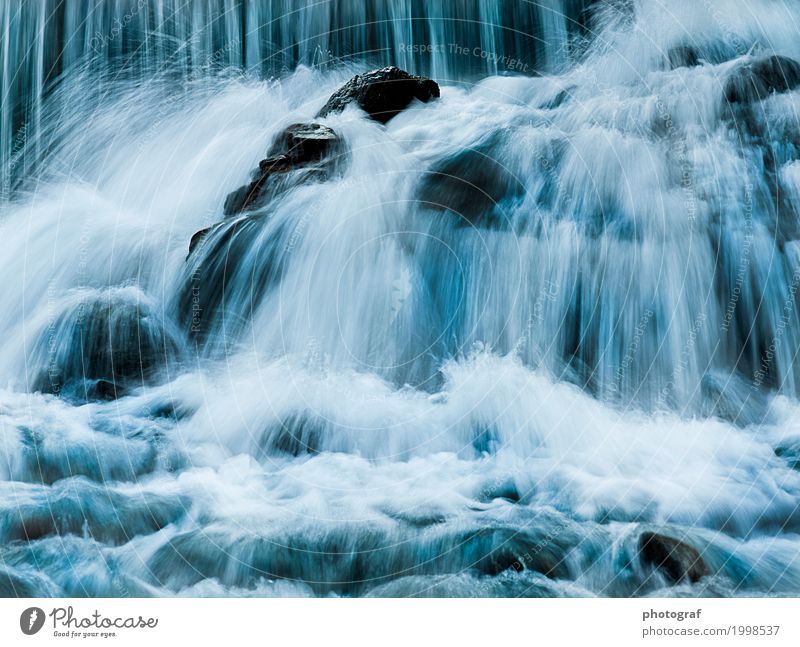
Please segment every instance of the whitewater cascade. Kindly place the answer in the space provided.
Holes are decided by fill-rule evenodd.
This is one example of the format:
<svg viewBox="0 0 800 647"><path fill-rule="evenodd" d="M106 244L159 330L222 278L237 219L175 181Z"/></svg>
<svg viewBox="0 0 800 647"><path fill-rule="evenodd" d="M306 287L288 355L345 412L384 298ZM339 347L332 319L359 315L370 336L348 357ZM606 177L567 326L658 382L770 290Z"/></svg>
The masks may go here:
<svg viewBox="0 0 800 647"><path fill-rule="evenodd" d="M142 79L159 72L183 79L200 77L224 70L239 69L264 77L279 76L301 64L322 68L349 62L388 64L450 82L505 71L552 71L566 64L569 54L585 35L584 14L588 0L544 0L536 3L513 0L472 0L438 3L415 0L370 1L328 0L321 2L216 0L189 2L182 0L92 0L83 3L60 0L33 0L20 3L0 3L0 63L3 103L0 113L0 157L5 191L19 173L6 175L23 161L20 152L26 141L41 125L44 102L52 86L63 74L89 68L93 87L122 75Z"/></svg>
<svg viewBox="0 0 800 647"><path fill-rule="evenodd" d="M4 285L0 329L0 593L8 595L735 595L800 594L800 446L797 289L800 282L800 76L797 2L757 0L546 2L348 2L108 0L85 4L44 0L0 7L2 77L0 271ZM224 217L225 196L244 183L286 125L312 121L330 95L355 73L388 62L439 81L441 98L410 107L383 126L354 107L320 119L346 143L336 175L289 185L252 213ZM641 556L643 532L675 538L699 554L703 567L677 578ZM762 92L747 72L777 60L790 62ZM211 228L190 254L188 241Z"/></svg>

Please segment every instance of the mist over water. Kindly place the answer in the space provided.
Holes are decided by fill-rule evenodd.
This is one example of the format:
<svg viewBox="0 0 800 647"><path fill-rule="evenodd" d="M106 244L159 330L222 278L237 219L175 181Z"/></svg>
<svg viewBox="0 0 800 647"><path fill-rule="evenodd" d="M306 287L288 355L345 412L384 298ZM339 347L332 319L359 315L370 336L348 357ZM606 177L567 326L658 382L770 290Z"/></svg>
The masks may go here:
<svg viewBox="0 0 800 647"><path fill-rule="evenodd" d="M485 596L800 595L800 462L798 285L800 281L800 91L763 92L733 84L742 67L776 54L800 61L796 3L747 0L591 2L316 3L105 2L2 5L2 153L0 366L0 594L41 596L256 595ZM223 217L225 196L243 184L287 124L312 121L329 96L354 74L390 62L440 82L441 99L411 106L384 126L354 107L322 119L346 143L337 173L325 180L289 183L253 214ZM642 532L658 532L695 547L707 569L702 579L674 581L639 555ZM205 227L212 228L189 255L189 240Z"/></svg>

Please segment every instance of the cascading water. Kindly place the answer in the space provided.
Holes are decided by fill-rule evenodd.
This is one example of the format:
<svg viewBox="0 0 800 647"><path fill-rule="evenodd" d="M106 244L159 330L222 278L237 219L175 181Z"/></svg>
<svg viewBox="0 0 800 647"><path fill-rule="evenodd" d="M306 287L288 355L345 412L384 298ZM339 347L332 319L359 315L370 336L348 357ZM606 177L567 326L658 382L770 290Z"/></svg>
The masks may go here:
<svg viewBox="0 0 800 647"><path fill-rule="evenodd" d="M323 68L351 61L398 65L405 69L435 76L439 81L456 81L509 70L554 70L566 63L569 50L575 49L585 31L580 20L590 0L550 0L538 3L513 0L461 0L432 4L423 0L364 1L326 0L320 2L216 0L189 3L184 0L29 0L0 3L2 106L0 110L0 157L4 196L26 169L21 150L41 125L44 100L53 81L65 73L87 67L92 74L85 84L97 92L109 78L128 77L141 81L159 71L181 79L201 77L216 71L233 68L268 77L283 74L301 64Z"/></svg>
<svg viewBox="0 0 800 647"><path fill-rule="evenodd" d="M763 93L744 73L775 54L800 61L796 3L759 0L580 2L234 2L111 1L84 3L46 1L0 4L3 109L0 135L3 169L0 341L0 592L9 595L783 595L800 593L800 449L797 286L800 281L800 96L791 66ZM287 124L309 121L347 78L378 63L391 63L438 80L442 97L427 104L415 103L384 126L354 107L322 119L346 144L340 171L327 179L290 184L251 214L223 217L225 197L241 184ZM658 565L641 546L646 532L674 539L699 557L693 571L675 576L678 559ZM187 257L192 235L211 228Z"/></svg>

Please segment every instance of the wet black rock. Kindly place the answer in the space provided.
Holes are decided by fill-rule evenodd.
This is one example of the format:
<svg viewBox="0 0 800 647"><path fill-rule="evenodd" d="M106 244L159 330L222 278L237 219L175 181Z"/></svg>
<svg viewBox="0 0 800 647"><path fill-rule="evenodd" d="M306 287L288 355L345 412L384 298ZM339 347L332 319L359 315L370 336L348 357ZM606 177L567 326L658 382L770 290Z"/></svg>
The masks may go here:
<svg viewBox="0 0 800 647"><path fill-rule="evenodd" d="M571 86L561 90L549 100L540 105L542 109L548 109L553 110L559 108L570 100L575 90L575 86Z"/></svg>
<svg viewBox="0 0 800 647"><path fill-rule="evenodd" d="M125 544L137 535L152 534L179 520L186 512L186 501L175 495L159 495L148 492L139 492L132 496L126 495L109 488L105 483L94 482L82 476L60 479L46 490L40 488L34 489L24 503L14 504L13 515L9 511L9 504L0 504L0 512L7 521L0 529L0 542L6 544L16 541L32 541L50 536L76 535L84 537L89 536L99 542L117 545ZM43 498L50 502L42 505Z"/></svg>
<svg viewBox="0 0 800 647"><path fill-rule="evenodd" d="M504 575L515 578L523 571L534 571L554 580L569 580L575 577L569 556L584 536L570 527L545 525L523 529L490 525L472 529L438 520L421 530L415 523L390 530L380 523L354 534L351 523L330 524L313 532L300 529L279 535L270 527L261 534L228 532L220 530L188 531L175 536L153 554L147 563L155 579L172 588L182 588L207 578L215 578L228 586L251 587L265 577L303 582L320 595L334 593L350 596L364 595L365 588L395 580L401 574L408 576L435 576L443 574Z"/></svg>
<svg viewBox="0 0 800 647"><path fill-rule="evenodd" d="M744 376L753 374L754 369L748 369L749 365L744 362L749 358L740 358L741 372L731 373L724 371L709 370L703 375L698 394L699 412L704 417L718 417L741 428L756 424L774 424L773 415L769 407L770 401L766 391L753 388L752 380ZM737 334L743 346L747 346L752 320L747 323L732 329L732 334ZM740 328L746 329L740 333Z"/></svg>
<svg viewBox="0 0 800 647"><path fill-rule="evenodd" d="M243 212L259 205L267 183L280 175L285 174L293 170L294 166L286 155L262 160L259 164L259 168L252 175L253 179L250 183L239 188L228 195L224 204L224 215L231 215Z"/></svg>
<svg viewBox="0 0 800 647"><path fill-rule="evenodd" d="M112 381L104 379L100 379L93 384L87 384L87 399L92 400L114 400L123 397L129 393L128 388L121 384L118 384Z"/></svg>
<svg viewBox="0 0 800 647"><path fill-rule="evenodd" d="M709 568L703 560L698 550L683 541L653 532L644 532L639 539L639 552L642 563L657 569L673 583L679 583L687 580L693 584L710 573Z"/></svg>
<svg viewBox="0 0 800 647"><path fill-rule="evenodd" d="M317 123L302 123L290 125L279 134L268 153L270 157L285 155L294 164L314 162L323 160L335 151L339 142L339 138L333 129Z"/></svg>
<svg viewBox="0 0 800 647"><path fill-rule="evenodd" d="M251 176L251 182L239 188L228 195L224 204L224 215L233 215L262 206L270 196L296 183L311 181L323 181L338 169L343 155L343 147L337 134L330 128L320 124L291 124L279 134L268 151L268 157L260 161L259 166ZM190 242L190 254L193 247Z"/></svg>
<svg viewBox="0 0 800 647"><path fill-rule="evenodd" d="M437 211L449 211L457 215L461 225L473 225L505 227L509 225L502 203L506 200L516 200L525 193L525 186L503 162L504 138L499 136L493 136L471 148L459 151L437 163L424 175L417 189L417 199L425 204L427 208Z"/></svg>
<svg viewBox="0 0 800 647"><path fill-rule="evenodd" d="M698 52L693 46L684 44L669 49L667 53L667 58L670 69L674 69L682 67L694 67L700 64L700 60Z"/></svg>
<svg viewBox="0 0 800 647"><path fill-rule="evenodd" d="M193 235L183 283L177 298L177 306L180 313L178 323L193 342L203 341L222 325L226 331L225 335L233 335L233 330L245 322L237 313L254 308L263 294L279 280L285 266L281 259L286 249L286 228L297 226L294 221L286 221L273 230L274 235L264 236L266 224L269 220L269 214L256 212L235 218L229 218L198 232ZM245 280L250 288L244 291L236 288ZM258 253L258 261L253 265L251 253Z"/></svg>
<svg viewBox="0 0 800 647"><path fill-rule="evenodd" d="M267 434L263 450L266 455L277 453L283 453L293 456L300 456L306 454L316 454L320 452L326 429L326 421L320 417L304 415L303 413L296 413L288 416Z"/></svg>
<svg viewBox="0 0 800 647"><path fill-rule="evenodd" d="M189 247L189 252L190 256L195 249L205 238L207 234L211 231L212 227L207 227L196 232L192 236L190 240Z"/></svg>
<svg viewBox="0 0 800 647"><path fill-rule="evenodd" d="M52 327L45 330L36 351L47 357L46 367L37 378L35 390L47 393L59 394L69 398L109 400L120 397L132 387L156 383L180 357L181 347L180 337L171 321L139 290L131 288L118 288L103 294L93 294L62 312L55 320ZM59 343L53 344L51 339L57 339Z"/></svg>
<svg viewBox="0 0 800 647"><path fill-rule="evenodd" d="M350 104L355 102L376 121L385 123L404 110L415 98L424 103L440 96L439 84L429 78L412 75L396 67L392 66L371 71L354 77L332 95L317 115L318 118L342 111Z"/></svg>
<svg viewBox="0 0 800 647"><path fill-rule="evenodd" d="M774 93L780 93L792 90L800 86L800 63L787 57L773 55L740 65L731 72L725 84L725 99L730 103L745 103L764 99Z"/></svg>
<svg viewBox="0 0 800 647"><path fill-rule="evenodd" d="M543 529L527 532L503 528L484 528L459 539L459 545L464 552L464 559L480 572L487 575L498 575L504 572L532 570L552 579L572 579L567 555L578 541L574 532L570 532L565 526L556 530L552 528L547 533Z"/></svg>

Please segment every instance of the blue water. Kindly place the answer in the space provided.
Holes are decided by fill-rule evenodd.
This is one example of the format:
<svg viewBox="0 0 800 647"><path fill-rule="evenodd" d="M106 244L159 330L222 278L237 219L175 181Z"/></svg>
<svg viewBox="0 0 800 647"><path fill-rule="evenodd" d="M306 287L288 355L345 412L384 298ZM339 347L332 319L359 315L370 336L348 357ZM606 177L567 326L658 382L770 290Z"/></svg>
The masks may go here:
<svg viewBox="0 0 800 647"><path fill-rule="evenodd" d="M47 13L51 3L0 6L2 81L0 261L0 594L33 596L222 595L463 596L800 595L800 420L798 416L800 136L798 90L780 91L734 106L725 101L726 84L746 65L777 53L800 61L796 3L760 0L496 3L324 2L297 8L281 2L141 3L106 0ZM384 127L353 107L323 120L347 142L341 176L289 187L254 214L223 220L224 197L245 182L276 136L289 123L311 121L332 92L357 72L386 62L433 76L442 86L439 101L415 103ZM649 530L673 537L697 549L707 570L704 578L675 582L639 555L639 537ZM187 256L192 234L224 220Z"/></svg>

